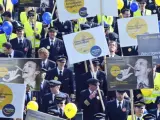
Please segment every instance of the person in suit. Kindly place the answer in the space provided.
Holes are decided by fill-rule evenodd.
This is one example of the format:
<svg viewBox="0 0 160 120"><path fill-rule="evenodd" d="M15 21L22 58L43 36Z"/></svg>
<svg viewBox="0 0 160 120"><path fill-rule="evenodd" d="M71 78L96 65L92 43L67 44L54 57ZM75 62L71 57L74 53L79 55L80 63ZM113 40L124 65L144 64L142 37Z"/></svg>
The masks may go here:
<svg viewBox="0 0 160 120"><path fill-rule="evenodd" d="M49 31L49 38L48 38L41 40L40 44L40 48L44 47L44 48L48 49L49 53L50 51L49 59L53 61L56 61L56 58L60 55L65 55L66 57L66 52L65 48L64 43L63 41L57 38L56 39L57 32L58 31L53 28L50 28Z"/></svg>
<svg viewBox="0 0 160 120"><path fill-rule="evenodd" d="M156 103L157 104L157 108L156 109L152 111L147 111L150 113L154 115L155 115L156 119L156 120L160 120L160 97L157 97L155 104Z"/></svg>
<svg viewBox="0 0 160 120"><path fill-rule="evenodd" d="M47 70L50 70L56 67L56 63L55 62L48 59L49 55L49 51L45 48L43 47L39 49L38 52L39 58L43 59L42 60L41 64L41 68L43 68Z"/></svg>
<svg viewBox="0 0 160 120"><path fill-rule="evenodd" d="M62 23L59 19L58 12L58 10L56 10L55 14L56 12L56 16L57 18L53 21L52 25L54 25L52 27L56 28L58 30L57 34L57 38L62 39L64 38L61 36L68 34L69 34L73 32L73 27L72 22L68 20L63 22Z"/></svg>
<svg viewBox="0 0 160 120"><path fill-rule="evenodd" d="M4 43L3 42L2 48L3 46L3 52L5 53L1 53L0 56L1 57L15 58L24 58L24 55L21 51L13 50L12 45L8 42Z"/></svg>
<svg viewBox="0 0 160 120"><path fill-rule="evenodd" d="M16 33L18 37L14 39L13 38L10 42L12 46L13 49L16 50L23 52L25 57L30 58L32 57L31 53L32 55L32 46L31 41L25 38L24 35L24 30L23 26L19 26L18 28L17 26Z"/></svg>
<svg viewBox="0 0 160 120"><path fill-rule="evenodd" d="M143 120L144 113L145 109L145 103L140 101L136 101L134 104L134 109L135 113L134 118L136 120ZM130 114L127 119L128 120L132 120L132 116Z"/></svg>
<svg viewBox="0 0 160 120"><path fill-rule="evenodd" d="M74 94L74 90L73 81L74 83L73 78L73 72L70 70L66 68L65 67L66 61L66 57L64 56L59 56L57 59L57 67L53 69L48 71L46 75L46 80L52 80L53 78L58 80L62 82L61 91L66 93L70 95L73 95Z"/></svg>
<svg viewBox="0 0 160 120"><path fill-rule="evenodd" d="M78 85L76 85L79 90L80 88L79 92L88 88L87 80L91 78L94 78L99 80L100 85L100 89L103 90L104 94L104 96L107 96L107 83L106 74L102 71L99 70L99 67L100 63L98 59L93 59L92 61L94 70L93 72L90 68L90 71L86 73L83 74L80 80L81 81L76 81L76 84ZM80 94L76 95L79 96L79 95Z"/></svg>
<svg viewBox="0 0 160 120"><path fill-rule="evenodd" d="M56 80L50 80L49 83L51 93L49 93L45 95L44 96L42 99L42 110L41 111L45 113L48 113L48 109L51 107L56 105L55 100L55 95L60 94L65 94L66 98L66 102L67 104L70 100L69 99L69 95L60 91L60 87L62 83L60 81Z"/></svg>
<svg viewBox="0 0 160 120"><path fill-rule="evenodd" d="M62 94L59 94L55 95L55 101L56 105L49 108L48 110L48 114L55 116L57 116L61 118L67 119L66 115L65 115L64 111L66 100L66 95L61 93Z"/></svg>
<svg viewBox="0 0 160 120"><path fill-rule="evenodd" d="M83 112L83 120L94 120L94 115L97 113L103 112L101 104L99 95L98 94L97 87L99 84L99 80L92 78L88 80L87 81L89 86L88 89L81 91L79 99L80 99L79 102L80 100L78 107L79 105L80 111L82 108ZM102 91L101 90L102 100L104 96Z"/></svg>
<svg viewBox="0 0 160 120"><path fill-rule="evenodd" d="M155 118L157 117L153 114L147 113L149 114L145 114L143 117L144 120L160 120Z"/></svg>
<svg viewBox="0 0 160 120"><path fill-rule="evenodd" d="M116 93L116 99L108 102L106 104L106 114L107 120L109 119L110 120L127 120L127 117L130 111L130 104L129 100L124 99L124 95L125 91L123 90L117 90Z"/></svg>

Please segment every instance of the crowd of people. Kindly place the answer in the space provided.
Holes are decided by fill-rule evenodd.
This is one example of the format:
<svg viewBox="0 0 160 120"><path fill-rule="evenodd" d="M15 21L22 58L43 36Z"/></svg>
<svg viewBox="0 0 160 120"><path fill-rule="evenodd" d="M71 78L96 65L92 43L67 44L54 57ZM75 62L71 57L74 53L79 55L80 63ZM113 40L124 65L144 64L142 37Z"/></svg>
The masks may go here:
<svg viewBox="0 0 160 120"><path fill-rule="evenodd" d="M39 111L62 118L67 119L64 113L64 108L67 103L72 102L76 104L79 112L83 112L83 120L132 120L131 112L130 97L129 91L125 90L109 91L107 88L108 84L107 79L107 74L104 68L105 61L103 57L97 58L92 60L93 66L92 70L90 64L87 60L87 70L84 62L77 63L73 65L69 65L66 49L63 40L63 36L72 33L96 27L102 25L102 20L104 23L104 30L110 53L107 57L133 56L138 55L138 46L120 47L118 27L117 20L120 19L139 16L143 16L155 14L160 15L159 9L154 0L137 0L140 9L135 12L130 11L130 5L133 0L124 0L124 8L120 11L119 9L119 17L106 16L102 15L103 21L100 15L94 17L82 18L75 20L60 22L57 9L55 10L55 14L53 15L53 19L50 25L45 25L42 20L42 16L44 12L52 12L52 8L50 9L27 7L24 8L24 10L15 8L15 11L9 11L5 10L5 4L0 4L0 25L5 21L10 21L13 26L13 33L9 36L5 35L4 31L0 31L0 58L41 58L42 80L40 88L40 91L31 91L30 86L27 86L25 99L24 120L27 111L26 107L28 102L36 98L36 101L39 106ZM160 82L155 82L154 86L153 93L149 95L145 95L140 89L134 90L134 116L135 120L160 120ZM160 81L159 64L153 68L154 77L154 81ZM27 75L31 75L28 82L37 75L31 73ZM31 68L30 70L36 69L36 65L27 65ZM98 92L97 88L100 88L100 93ZM139 63L143 66L143 62ZM16 16L15 12L19 14ZM6 118L0 118L1 120Z"/></svg>

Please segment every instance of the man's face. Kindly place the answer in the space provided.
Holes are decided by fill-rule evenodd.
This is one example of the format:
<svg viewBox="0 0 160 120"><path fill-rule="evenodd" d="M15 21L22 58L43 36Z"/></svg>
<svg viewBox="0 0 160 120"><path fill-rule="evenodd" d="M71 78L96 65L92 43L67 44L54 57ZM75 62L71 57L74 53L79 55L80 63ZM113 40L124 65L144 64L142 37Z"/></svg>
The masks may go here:
<svg viewBox="0 0 160 120"><path fill-rule="evenodd" d="M142 115L144 113L145 107L146 106L141 106L143 107L135 107L135 113L139 115Z"/></svg>
<svg viewBox="0 0 160 120"><path fill-rule="evenodd" d="M152 70L149 68L148 67L147 63L148 65L148 61L144 59L138 59L135 64L134 69L135 67L134 73L135 71L135 76L146 76L147 75L148 77L148 73Z"/></svg>
<svg viewBox="0 0 160 120"><path fill-rule="evenodd" d="M157 107L160 111L160 102L158 105L157 103Z"/></svg>
<svg viewBox="0 0 160 120"><path fill-rule="evenodd" d="M120 101L122 101L124 98L124 93L122 93L116 92L116 98Z"/></svg>
<svg viewBox="0 0 160 120"><path fill-rule="evenodd" d="M125 11L124 15L123 13L123 18L127 18L130 17L131 13L130 15L130 11Z"/></svg>
<svg viewBox="0 0 160 120"><path fill-rule="evenodd" d="M37 74L39 74L39 71L36 71L36 63L31 61L28 61L24 66L22 76L22 78L31 78L36 77Z"/></svg>
<svg viewBox="0 0 160 120"><path fill-rule="evenodd" d="M24 32L25 31L21 30L16 32L18 37L23 37L24 33Z"/></svg>
<svg viewBox="0 0 160 120"><path fill-rule="evenodd" d="M146 2L139 2L139 6L141 10L144 10L146 6Z"/></svg>
<svg viewBox="0 0 160 120"><path fill-rule="evenodd" d="M57 61L58 67L63 68L65 66L66 62L66 61L61 62L63 61Z"/></svg>
<svg viewBox="0 0 160 120"><path fill-rule="evenodd" d="M67 101L64 100L57 105L61 108L65 106L65 102Z"/></svg>
<svg viewBox="0 0 160 120"><path fill-rule="evenodd" d="M10 49L8 49L5 47L3 47L3 51L5 55L11 54L10 53Z"/></svg>
<svg viewBox="0 0 160 120"><path fill-rule="evenodd" d="M4 18L4 21L9 21L10 19L10 18L6 16L2 17Z"/></svg>
<svg viewBox="0 0 160 120"><path fill-rule="evenodd" d="M31 15L30 17L29 15L29 20L32 21L33 21L35 17L33 16L35 15Z"/></svg>
<svg viewBox="0 0 160 120"><path fill-rule="evenodd" d="M115 53L117 50L117 43L115 42L109 41L109 48L110 52L114 53L113 52Z"/></svg>
<svg viewBox="0 0 160 120"><path fill-rule="evenodd" d="M49 32L49 37L53 39L55 36L56 38L57 33L55 32Z"/></svg>
<svg viewBox="0 0 160 120"><path fill-rule="evenodd" d="M52 94L53 93L54 94L59 92L60 86L50 86L50 90Z"/></svg>
<svg viewBox="0 0 160 120"><path fill-rule="evenodd" d="M97 90L97 86L95 85L89 84L89 88L93 91Z"/></svg>
<svg viewBox="0 0 160 120"><path fill-rule="evenodd" d="M41 58L43 60L47 59L47 57L44 53L40 52L42 53L38 53L40 59Z"/></svg>

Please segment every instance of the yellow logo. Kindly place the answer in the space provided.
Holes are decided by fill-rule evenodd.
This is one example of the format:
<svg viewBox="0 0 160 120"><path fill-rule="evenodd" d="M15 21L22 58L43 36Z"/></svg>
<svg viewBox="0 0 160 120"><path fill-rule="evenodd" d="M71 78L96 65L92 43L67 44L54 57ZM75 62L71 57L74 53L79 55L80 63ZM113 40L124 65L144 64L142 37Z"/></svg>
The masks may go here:
<svg viewBox="0 0 160 120"><path fill-rule="evenodd" d="M117 77L120 73L120 67L116 65L113 65L111 68L110 72L112 76Z"/></svg>
<svg viewBox="0 0 160 120"><path fill-rule="evenodd" d="M55 75L54 80L58 80L58 76L57 78Z"/></svg>
<svg viewBox="0 0 160 120"><path fill-rule="evenodd" d="M3 77L7 75L8 73L8 69L4 67L0 67L0 77Z"/></svg>
<svg viewBox="0 0 160 120"><path fill-rule="evenodd" d="M65 8L69 13L73 13L74 14L79 13L80 7L81 9L84 5L84 0L65 0L64 3Z"/></svg>
<svg viewBox="0 0 160 120"><path fill-rule="evenodd" d="M95 45L95 41L96 41L92 34L91 34L88 32L81 32L79 33L75 36L75 37L73 41L74 48L75 48L77 52L84 54L88 54L89 53L91 48Z"/></svg>
<svg viewBox="0 0 160 120"><path fill-rule="evenodd" d="M127 25L126 30L128 34L131 38L136 39L137 37L137 35L141 35L142 34L147 33L148 29L148 26L145 20L141 18L134 18L130 20Z"/></svg>
<svg viewBox="0 0 160 120"><path fill-rule="evenodd" d="M11 89L7 86L3 84L0 84L0 110L2 110L2 109L6 104L10 104L12 102L13 98L13 94Z"/></svg>

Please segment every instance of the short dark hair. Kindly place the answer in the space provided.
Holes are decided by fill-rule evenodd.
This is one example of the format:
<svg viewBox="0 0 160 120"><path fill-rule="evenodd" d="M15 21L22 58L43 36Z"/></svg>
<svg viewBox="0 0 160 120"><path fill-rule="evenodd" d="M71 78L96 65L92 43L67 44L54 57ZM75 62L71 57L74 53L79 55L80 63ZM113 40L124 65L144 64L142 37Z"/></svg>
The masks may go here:
<svg viewBox="0 0 160 120"><path fill-rule="evenodd" d="M2 47L4 47L8 49L12 49L12 45L8 42L4 43L3 42Z"/></svg>
<svg viewBox="0 0 160 120"><path fill-rule="evenodd" d="M129 12L130 10L126 8L122 10L122 14L126 13L124 12Z"/></svg>

